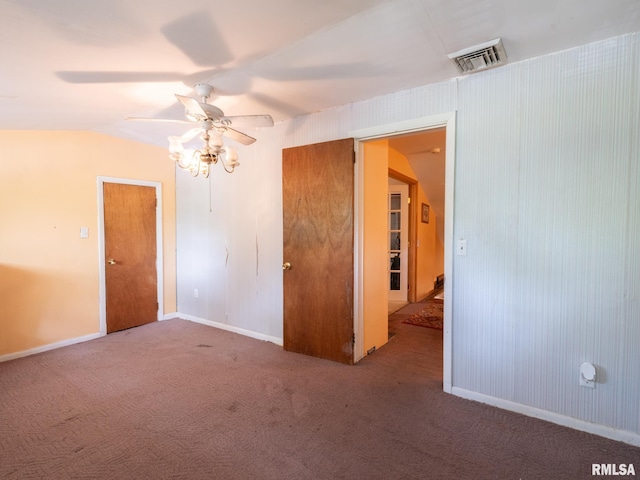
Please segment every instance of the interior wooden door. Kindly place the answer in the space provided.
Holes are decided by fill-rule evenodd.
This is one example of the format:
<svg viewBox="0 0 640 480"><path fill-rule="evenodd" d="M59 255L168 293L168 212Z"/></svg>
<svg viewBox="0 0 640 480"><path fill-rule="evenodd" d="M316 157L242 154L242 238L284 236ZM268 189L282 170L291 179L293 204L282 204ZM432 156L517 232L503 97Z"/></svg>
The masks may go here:
<svg viewBox="0 0 640 480"><path fill-rule="evenodd" d="M149 323L157 320L158 310L157 294L156 247L156 191L154 187L114 183L103 183L104 212L106 313L107 334L113 332Z"/></svg>
<svg viewBox="0 0 640 480"><path fill-rule="evenodd" d="M354 338L353 308L354 292L353 252L354 244L354 144L353 138L292 148L283 150L283 160L284 288L284 349L348 364L353 364Z"/></svg>

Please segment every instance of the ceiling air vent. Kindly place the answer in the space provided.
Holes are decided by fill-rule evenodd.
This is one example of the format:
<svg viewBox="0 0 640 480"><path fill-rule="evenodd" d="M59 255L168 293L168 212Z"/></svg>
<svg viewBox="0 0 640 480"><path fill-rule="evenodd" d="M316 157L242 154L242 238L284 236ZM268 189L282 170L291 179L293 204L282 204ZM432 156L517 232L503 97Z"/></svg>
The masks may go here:
<svg viewBox="0 0 640 480"><path fill-rule="evenodd" d="M462 50L448 55L456 65L459 71L464 74L471 73L500 65L505 63L507 57L501 39L498 38L491 41Z"/></svg>

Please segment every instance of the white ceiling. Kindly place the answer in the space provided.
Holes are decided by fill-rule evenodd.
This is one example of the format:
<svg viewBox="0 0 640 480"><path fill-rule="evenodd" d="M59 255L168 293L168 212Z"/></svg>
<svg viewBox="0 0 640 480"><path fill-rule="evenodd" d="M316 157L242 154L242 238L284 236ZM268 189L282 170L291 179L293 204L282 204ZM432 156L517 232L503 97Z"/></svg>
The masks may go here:
<svg viewBox="0 0 640 480"><path fill-rule="evenodd" d="M202 80L212 84L219 94L213 101L229 115L268 113L277 121L458 76L448 54L501 36L510 63L629 32L640 31L640 0L299 0L179 0L0 0L0 129L71 129L92 130L166 146L166 132L157 123L127 122L125 116L141 116L183 118L173 93L192 94L192 86Z"/></svg>

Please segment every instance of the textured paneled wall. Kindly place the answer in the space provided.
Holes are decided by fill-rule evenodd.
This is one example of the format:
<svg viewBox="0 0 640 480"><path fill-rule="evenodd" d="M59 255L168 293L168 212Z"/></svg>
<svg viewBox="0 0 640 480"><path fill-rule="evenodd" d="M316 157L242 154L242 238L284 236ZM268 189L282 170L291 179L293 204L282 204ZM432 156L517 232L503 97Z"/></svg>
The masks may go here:
<svg viewBox="0 0 640 480"><path fill-rule="evenodd" d="M453 383L455 387L640 434L640 305L640 167L640 57L639 34L633 34L446 82L400 92L281 123L271 130L257 132L259 143L240 151L242 167L230 177L217 168L210 182L178 172L178 311L277 338L282 338L282 289L281 148L347 137L350 131L457 110L454 237L468 239L468 256L454 258L453 281ZM598 366L599 381L595 390L578 387L578 367L585 360ZM199 288L200 298L193 298L193 288Z"/></svg>
<svg viewBox="0 0 640 480"><path fill-rule="evenodd" d="M460 83L455 218L455 237L468 239L469 257L456 257L454 272L454 384L466 389L625 430L640 432L640 368L640 349L634 346L640 338L639 293L640 268L637 247L640 239L638 189L639 185L640 63L637 34L552 55L473 76ZM595 390L578 387L578 368L585 360L596 364L602 381Z"/></svg>

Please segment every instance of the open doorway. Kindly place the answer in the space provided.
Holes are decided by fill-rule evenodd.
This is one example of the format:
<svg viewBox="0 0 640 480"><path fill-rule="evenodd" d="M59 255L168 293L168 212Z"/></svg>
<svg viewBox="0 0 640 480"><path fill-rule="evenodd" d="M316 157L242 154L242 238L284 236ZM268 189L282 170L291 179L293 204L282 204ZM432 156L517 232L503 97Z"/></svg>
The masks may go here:
<svg viewBox="0 0 640 480"><path fill-rule="evenodd" d="M444 245L446 166L446 128L442 127L423 131L389 137L388 144L390 151L389 175L394 183L401 182L409 186L408 230L408 268L409 276L407 301L411 303L418 302L433 294L435 289L440 288L444 277Z"/></svg>
<svg viewBox="0 0 640 480"><path fill-rule="evenodd" d="M378 267L384 254L386 264L385 279L388 314L398 311L409 303L419 302L434 294L434 289L441 288L444 275L444 208L446 157L446 128L439 128L372 140L364 143L364 160L367 164L365 206L367 214L365 221L365 241L368 249L366 281L370 286L377 282L383 284L382 269ZM376 179L385 175L385 184ZM380 248L385 241L385 252Z"/></svg>
<svg viewBox="0 0 640 480"><path fill-rule="evenodd" d="M355 351L357 360L388 341L388 307L390 274L388 188L390 169L395 172L394 178L405 176L414 182L419 194L410 194L413 213L408 213L414 222L409 234L408 300L415 301L427 297L452 270L454 161L455 139L455 113L451 113L352 132L357 141L356 201L357 205L356 262L357 279L356 286L356 338L361 338L360 349ZM443 384L445 392L451 390L451 356L452 334L450 326L451 298L451 281L444 283L443 368ZM422 181L424 168L438 156L438 167L438 173L428 175L429 180ZM438 261L425 261L424 253L428 248L439 252ZM429 136L439 136L437 145L429 145L424 140ZM371 334L375 329L380 343L368 344L375 341ZM385 340L381 338L380 326L384 322ZM381 234L371 232L373 224ZM378 209L384 209L381 221ZM424 235L424 231L430 231L428 239ZM378 263L379 258L383 259L382 268ZM426 193L433 186L433 191Z"/></svg>

